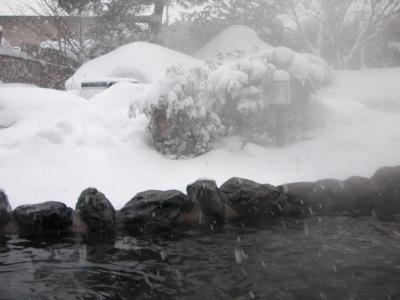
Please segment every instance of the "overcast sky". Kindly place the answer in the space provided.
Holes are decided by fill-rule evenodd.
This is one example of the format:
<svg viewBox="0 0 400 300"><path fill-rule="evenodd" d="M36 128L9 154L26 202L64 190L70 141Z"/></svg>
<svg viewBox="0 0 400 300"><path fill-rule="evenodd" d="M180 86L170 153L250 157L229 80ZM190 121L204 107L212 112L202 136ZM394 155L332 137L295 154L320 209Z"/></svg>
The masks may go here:
<svg viewBox="0 0 400 300"><path fill-rule="evenodd" d="M33 13L28 11L30 10L25 8L25 13L23 8L25 3L31 6L36 4L34 3L38 1L36 0L0 0L0 15L8 15L31 14Z"/></svg>
<svg viewBox="0 0 400 300"><path fill-rule="evenodd" d="M12 0L0 0L0 15L7 15L12 14L12 13L9 8L7 4Z"/></svg>

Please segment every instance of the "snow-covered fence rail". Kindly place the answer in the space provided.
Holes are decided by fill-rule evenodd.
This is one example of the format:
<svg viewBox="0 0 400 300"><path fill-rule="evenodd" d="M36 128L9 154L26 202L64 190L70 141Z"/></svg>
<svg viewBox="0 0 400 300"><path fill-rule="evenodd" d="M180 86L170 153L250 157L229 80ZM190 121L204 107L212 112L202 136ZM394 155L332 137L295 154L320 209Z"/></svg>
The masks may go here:
<svg viewBox="0 0 400 300"><path fill-rule="evenodd" d="M232 178L219 187L211 180L200 180L187 186L187 194L175 190L163 191L152 190L139 193L130 200L120 211L116 211L104 194L93 188L86 189L79 197L74 210L59 202L50 201L39 204L18 206L13 211L5 193L0 189L0 235L19 233L23 235L61 234L60 233L113 235L117 232L123 234L133 234L167 232L190 226L206 228L212 231L223 226L226 221L238 221L242 224L253 222L263 222L277 218L337 215L362 216L370 216L374 218L391 218L400 214L400 166L380 168L371 178L354 176L342 181L334 179L327 179L311 182L290 183L279 186L257 183L246 179Z"/></svg>
<svg viewBox="0 0 400 300"><path fill-rule="evenodd" d="M0 51L0 81L7 83L25 83L37 85L41 87L53 88L60 89L64 89L64 82L73 74L74 70L67 66L58 65L35 59L21 53L21 55L16 55L14 51L11 54L6 51Z"/></svg>

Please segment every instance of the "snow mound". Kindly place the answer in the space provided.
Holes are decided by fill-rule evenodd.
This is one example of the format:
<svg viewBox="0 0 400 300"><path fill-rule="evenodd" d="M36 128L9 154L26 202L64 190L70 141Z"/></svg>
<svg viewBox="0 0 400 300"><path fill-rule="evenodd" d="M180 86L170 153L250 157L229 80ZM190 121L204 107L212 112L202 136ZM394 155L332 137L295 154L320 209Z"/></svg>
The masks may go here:
<svg viewBox="0 0 400 300"><path fill-rule="evenodd" d="M335 74L334 95L339 98L346 97L350 97L371 107L379 110L391 112L400 112L400 83L399 85L400 72L400 68L389 68L385 69L373 69L358 71L348 71L338 72Z"/></svg>
<svg viewBox="0 0 400 300"><path fill-rule="evenodd" d="M123 46L111 52L90 61L81 66L76 72L66 83L67 90L79 89L82 79L94 77L122 77L135 78L141 83L149 83L157 81L162 77L167 69L172 65L181 65L187 67L195 67L203 64L202 61L178 52L161 46L144 42L135 42Z"/></svg>
<svg viewBox="0 0 400 300"><path fill-rule="evenodd" d="M249 55L258 50L261 50L270 48L272 47L260 39L255 31L249 27L242 25L234 25L225 29L216 36L203 47L196 53L195 52L194 57L205 60L210 59L212 60L217 58L220 53L232 53L239 50L245 55Z"/></svg>

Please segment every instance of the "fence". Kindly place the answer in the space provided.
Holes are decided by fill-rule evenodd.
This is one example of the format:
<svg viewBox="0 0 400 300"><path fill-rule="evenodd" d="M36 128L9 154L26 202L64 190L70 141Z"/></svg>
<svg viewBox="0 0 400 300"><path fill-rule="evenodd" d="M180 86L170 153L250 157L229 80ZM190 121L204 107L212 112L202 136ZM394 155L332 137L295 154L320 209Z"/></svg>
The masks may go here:
<svg viewBox="0 0 400 300"><path fill-rule="evenodd" d="M64 89L64 83L74 72L73 68L66 66L59 65L36 59L30 57L25 55L15 55L11 53L0 53L0 81L7 83L24 83L33 84L42 87L60 89Z"/></svg>

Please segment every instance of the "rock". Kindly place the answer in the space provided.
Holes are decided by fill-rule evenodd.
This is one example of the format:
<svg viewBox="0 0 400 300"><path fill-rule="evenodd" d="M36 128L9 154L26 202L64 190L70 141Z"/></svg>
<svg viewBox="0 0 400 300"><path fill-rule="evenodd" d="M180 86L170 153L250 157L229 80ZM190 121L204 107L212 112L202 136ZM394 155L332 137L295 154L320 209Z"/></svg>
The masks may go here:
<svg viewBox="0 0 400 300"><path fill-rule="evenodd" d="M170 229L175 225L182 212L189 212L195 205L190 201L186 195L179 191L173 190L166 191L152 190L139 193L124 206L119 213L119 217L124 227L130 232L138 233L145 232L151 232Z"/></svg>
<svg viewBox="0 0 400 300"><path fill-rule="evenodd" d="M348 193L343 182L339 180L335 179L323 179L315 182L315 188L313 196L307 204L313 209L315 213L328 215L333 214L348 213L352 212L356 209L357 205L354 197Z"/></svg>
<svg viewBox="0 0 400 300"><path fill-rule="evenodd" d="M292 205L296 209L293 209L294 214L302 215L306 216L307 215L312 215L314 210L315 208L319 208L319 206L314 204L315 198L316 184L313 182L298 182L294 183L290 183L276 187L287 196L288 203Z"/></svg>
<svg viewBox="0 0 400 300"><path fill-rule="evenodd" d="M353 203L354 207L354 212L359 215L369 215L373 214L373 211L376 211L380 205L379 201L380 199L380 193L378 185L373 181L368 178L361 177L357 176L353 176L343 181L345 195L348 203Z"/></svg>
<svg viewBox="0 0 400 300"><path fill-rule="evenodd" d="M398 167L384 167L377 170L371 178L371 180L372 180L378 184L380 188L382 188L385 190L389 190L396 189L400 188L400 166L396 166Z"/></svg>
<svg viewBox="0 0 400 300"><path fill-rule="evenodd" d="M76 208L81 218L86 224L91 232L104 233L113 233L115 230L115 211L110 201L100 192L94 188L88 188L81 193L76 204Z"/></svg>
<svg viewBox="0 0 400 300"><path fill-rule="evenodd" d="M356 212L358 208L358 199L363 193L357 189L361 187L361 183L356 184L356 180L349 179L347 183L336 179L322 179L324 180L319 180L314 183L310 182L291 183L286 185L287 192L286 193L290 203L303 207L303 215L324 215L347 214L352 214ZM361 194L358 197L356 193Z"/></svg>
<svg viewBox="0 0 400 300"><path fill-rule="evenodd" d="M4 191L3 192L0 188L0 229L4 226L10 221L11 215L11 210L12 212L11 206L8 200L8 198Z"/></svg>
<svg viewBox="0 0 400 300"><path fill-rule="evenodd" d="M67 207L64 203L49 201L39 204L27 205L23 205L16 208L13 213L20 231L27 233L57 233L65 230L72 225L72 209Z"/></svg>
<svg viewBox="0 0 400 300"><path fill-rule="evenodd" d="M187 193L190 200L196 204L199 208L201 213L200 224L203 225L223 225L225 220L225 205L223 199L215 181L211 180L199 180L187 186Z"/></svg>
<svg viewBox="0 0 400 300"><path fill-rule="evenodd" d="M379 188L380 192L379 203L379 207L377 207L377 211L383 215L392 215L400 213L400 166L395 167L385 167L378 169L375 173L371 178L372 181L376 183Z"/></svg>
<svg viewBox="0 0 400 300"><path fill-rule="evenodd" d="M228 205L242 217L251 216L276 216L283 215L292 210L285 195L274 186L267 184L260 184L246 179L236 178L231 178L220 187L220 191Z"/></svg>

